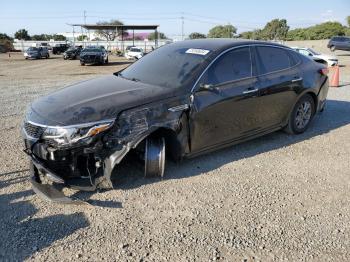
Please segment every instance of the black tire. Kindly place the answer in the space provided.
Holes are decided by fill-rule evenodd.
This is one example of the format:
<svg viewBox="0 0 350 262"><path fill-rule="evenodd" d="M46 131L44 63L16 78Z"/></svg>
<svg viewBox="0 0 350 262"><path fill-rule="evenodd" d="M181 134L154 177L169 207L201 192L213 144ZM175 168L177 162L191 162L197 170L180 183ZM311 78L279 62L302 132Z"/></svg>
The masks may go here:
<svg viewBox="0 0 350 262"><path fill-rule="evenodd" d="M49 54L47 54L46 57L47 60L49 58Z"/></svg>
<svg viewBox="0 0 350 262"><path fill-rule="evenodd" d="M330 49L333 53L336 49L335 46L331 46Z"/></svg>
<svg viewBox="0 0 350 262"><path fill-rule="evenodd" d="M315 111L315 103L311 95L307 94L302 97L299 100L294 107L289 119L288 124L285 128L284 131L290 134L300 134L306 131L314 115Z"/></svg>
<svg viewBox="0 0 350 262"><path fill-rule="evenodd" d="M80 61L80 65L83 66L86 64L81 62Z"/></svg>
<svg viewBox="0 0 350 262"><path fill-rule="evenodd" d="M162 137L150 137L146 139L145 148L145 177L161 177L161 179L164 175L165 165L165 139Z"/></svg>
<svg viewBox="0 0 350 262"><path fill-rule="evenodd" d="M105 62L105 64L108 64L109 63L108 56Z"/></svg>

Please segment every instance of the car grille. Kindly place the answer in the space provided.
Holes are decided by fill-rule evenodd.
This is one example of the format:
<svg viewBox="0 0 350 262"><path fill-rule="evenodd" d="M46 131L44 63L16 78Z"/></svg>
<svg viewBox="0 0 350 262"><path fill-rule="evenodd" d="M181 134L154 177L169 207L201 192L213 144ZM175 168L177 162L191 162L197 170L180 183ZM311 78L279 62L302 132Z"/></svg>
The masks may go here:
<svg viewBox="0 0 350 262"><path fill-rule="evenodd" d="M33 138L35 138L39 139L45 130L45 127L35 125L28 122L25 122L24 125L24 129L27 135Z"/></svg>
<svg viewBox="0 0 350 262"><path fill-rule="evenodd" d="M98 61L99 57L94 55L87 55L83 57L82 56L82 60L87 63L89 63Z"/></svg>

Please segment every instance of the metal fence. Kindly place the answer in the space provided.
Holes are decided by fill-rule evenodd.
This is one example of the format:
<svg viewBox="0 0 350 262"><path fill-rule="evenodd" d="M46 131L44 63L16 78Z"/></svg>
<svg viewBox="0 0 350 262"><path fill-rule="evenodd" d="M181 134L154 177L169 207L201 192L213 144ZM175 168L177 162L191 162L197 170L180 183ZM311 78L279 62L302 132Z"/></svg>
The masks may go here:
<svg viewBox="0 0 350 262"><path fill-rule="evenodd" d="M15 50L21 51L23 52L29 48L35 46L48 45L52 47L58 44L63 44L67 43L72 45L85 47L88 46L104 46L106 50L112 51L118 51L116 50L124 51L127 46L135 46L142 49L146 52L150 51L156 47L154 41L142 41L138 40L132 41L115 41L111 42L103 41L75 41L75 43L68 41L69 42L63 41L35 41L15 40L13 44ZM158 47L171 42L168 40L158 40Z"/></svg>

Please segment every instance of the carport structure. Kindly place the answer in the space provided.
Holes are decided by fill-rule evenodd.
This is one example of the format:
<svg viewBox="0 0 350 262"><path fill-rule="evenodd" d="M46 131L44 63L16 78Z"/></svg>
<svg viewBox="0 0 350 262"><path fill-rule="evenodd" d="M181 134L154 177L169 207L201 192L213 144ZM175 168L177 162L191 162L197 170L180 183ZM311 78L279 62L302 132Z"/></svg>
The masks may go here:
<svg viewBox="0 0 350 262"><path fill-rule="evenodd" d="M133 44L134 46L135 38L135 30L154 30L155 34L155 38L154 41L156 49L158 46L158 29L159 25L111 25L83 24L69 24L72 26L73 30L73 39L75 39L74 35L75 31L75 27L80 27L81 29L83 28L87 30L89 35L90 35L90 30L108 30L112 31L121 32L121 39L122 49L124 52L124 32L129 31L127 30L132 30L132 38ZM89 39L90 41L90 36ZM108 43L108 38L107 41Z"/></svg>

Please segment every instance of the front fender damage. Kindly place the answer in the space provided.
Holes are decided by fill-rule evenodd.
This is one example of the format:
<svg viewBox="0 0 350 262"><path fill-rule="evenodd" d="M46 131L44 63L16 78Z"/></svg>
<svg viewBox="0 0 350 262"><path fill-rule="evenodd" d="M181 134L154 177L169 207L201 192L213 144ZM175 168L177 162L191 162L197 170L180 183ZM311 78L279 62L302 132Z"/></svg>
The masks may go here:
<svg viewBox="0 0 350 262"><path fill-rule="evenodd" d="M165 103L161 105L148 106L147 108L135 109L129 110L122 112L118 118L117 124L105 138L107 144L110 148L108 156L103 161L103 181L99 181L99 187L104 187L113 188L113 184L111 178L112 172L115 166L118 165L131 149L135 149L144 139L161 129L164 130L168 130L174 134L181 152L178 154L183 154L188 152L188 123L187 111L188 107L176 107L182 110L168 110L173 108L181 102L186 105L186 101L182 100L183 101L177 101Z"/></svg>
<svg viewBox="0 0 350 262"><path fill-rule="evenodd" d="M179 105L186 105L186 99L177 100L127 110L120 113L113 127L105 133L98 136L93 143L82 147L70 148L54 149L44 141L39 141L32 144L26 142L26 147L25 151L31 158L31 162L34 168L31 173L31 181L33 188L37 194L46 200L50 200L53 202L81 204L82 201L71 200L61 192L57 191L55 187L43 184L41 178L59 186L73 188L85 191L93 191L97 189L113 189L112 176L113 170L132 149L136 149L141 142L151 135L168 135L169 141L171 146L176 149L177 155L181 157L189 151L188 146L188 106L179 107Z"/></svg>

